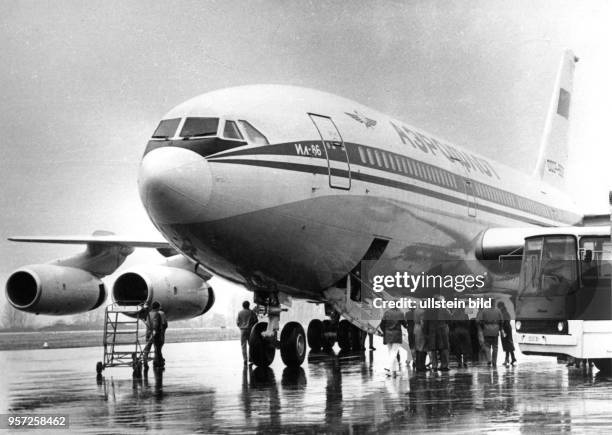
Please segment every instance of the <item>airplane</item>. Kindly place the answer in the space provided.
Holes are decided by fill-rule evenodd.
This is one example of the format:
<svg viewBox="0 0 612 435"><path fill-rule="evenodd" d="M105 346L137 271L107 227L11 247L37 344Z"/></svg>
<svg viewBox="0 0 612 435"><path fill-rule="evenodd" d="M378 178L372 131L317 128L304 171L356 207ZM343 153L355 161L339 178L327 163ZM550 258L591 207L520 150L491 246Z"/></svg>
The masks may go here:
<svg viewBox="0 0 612 435"><path fill-rule="evenodd" d="M284 364L298 367L304 360L307 342L313 351L338 343L342 349L354 348L361 331L375 333L381 316L370 304L374 294L360 276L365 264L370 271L377 263L416 273L436 270L444 264L476 264L495 275L491 261L522 248L524 238L545 228L580 225L584 218L566 192L567 138L573 75L577 58L568 50L562 57L534 174L527 174L444 140L356 102L324 92L294 86L254 85L228 88L206 93L176 106L163 117L145 148L138 174L139 195L148 214L163 240L137 240L102 232L89 236L47 237L10 237L13 241L87 245L86 252L46 264L25 266L12 273L6 284L6 296L13 307L27 312L57 315L72 314L98 308L106 299L107 291L101 278L115 272L136 247L156 248L166 257L162 263L133 266L118 276L112 287L113 300L124 306L160 300L169 320L190 318L206 313L214 303L214 293L207 281L215 274L248 288L267 320L254 326L250 339L251 359L257 366L270 366L279 347ZM279 333L280 316L293 298L324 304L327 320L312 319L306 331L298 322L287 322Z"/></svg>

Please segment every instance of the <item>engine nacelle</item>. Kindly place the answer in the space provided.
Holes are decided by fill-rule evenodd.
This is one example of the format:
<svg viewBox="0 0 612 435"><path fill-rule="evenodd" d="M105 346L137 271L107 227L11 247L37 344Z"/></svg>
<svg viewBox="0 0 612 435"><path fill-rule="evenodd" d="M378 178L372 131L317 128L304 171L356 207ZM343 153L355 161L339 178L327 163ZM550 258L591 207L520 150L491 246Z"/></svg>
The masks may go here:
<svg viewBox="0 0 612 435"><path fill-rule="evenodd" d="M140 265L132 268L120 275L114 283L112 292L114 300L120 305L138 305L146 302L150 304L154 301L158 301L169 320L178 320L194 318L208 311L214 303L214 293L212 287L202 278L191 271L180 268L163 265Z"/></svg>
<svg viewBox="0 0 612 435"><path fill-rule="evenodd" d="M37 264L23 267L12 273L6 282L6 295L10 304L17 309L31 313L53 315L66 315L82 313L99 307L106 299L106 290L102 281L87 271L76 268L50 264Z"/></svg>

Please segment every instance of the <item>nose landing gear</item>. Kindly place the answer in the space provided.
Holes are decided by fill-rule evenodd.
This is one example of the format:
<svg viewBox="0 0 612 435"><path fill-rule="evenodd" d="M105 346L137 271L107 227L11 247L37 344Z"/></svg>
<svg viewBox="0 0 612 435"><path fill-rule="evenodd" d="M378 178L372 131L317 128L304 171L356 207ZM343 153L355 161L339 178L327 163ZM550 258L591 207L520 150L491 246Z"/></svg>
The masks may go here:
<svg viewBox="0 0 612 435"><path fill-rule="evenodd" d="M259 367L267 367L273 362L277 348L280 348L282 361L289 367L296 367L302 364L306 355L306 335L302 326L297 322L288 322L283 328L280 335L280 341L277 339L278 335L280 316L281 311L287 311L280 308L277 293L265 293L255 292L255 302L259 305L264 305L264 313L268 318L268 322L259 322L253 327L249 340L249 353L250 361Z"/></svg>

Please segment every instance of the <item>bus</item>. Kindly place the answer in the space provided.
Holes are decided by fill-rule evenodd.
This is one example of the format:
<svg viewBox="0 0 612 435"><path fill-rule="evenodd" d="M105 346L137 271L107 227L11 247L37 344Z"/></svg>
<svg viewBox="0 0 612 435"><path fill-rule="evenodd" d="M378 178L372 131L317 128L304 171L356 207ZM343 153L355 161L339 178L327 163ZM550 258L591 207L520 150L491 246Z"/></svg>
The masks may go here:
<svg viewBox="0 0 612 435"><path fill-rule="evenodd" d="M518 344L522 353L529 355L542 355L588 359L601 371L612 374L612 246L609 226L562 228L558 232L535 235L525 238L515 310L516 314L515 328L518 335Z"/></svg>

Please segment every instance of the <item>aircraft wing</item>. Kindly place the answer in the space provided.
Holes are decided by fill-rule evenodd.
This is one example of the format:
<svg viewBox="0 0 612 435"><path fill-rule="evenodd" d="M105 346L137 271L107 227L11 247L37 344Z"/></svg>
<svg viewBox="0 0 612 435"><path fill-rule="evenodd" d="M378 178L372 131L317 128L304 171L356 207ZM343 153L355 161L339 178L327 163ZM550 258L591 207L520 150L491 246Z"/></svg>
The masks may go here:
<svg viewBox="0 0 612 435"><path fill-rule="evenodd" d="M154 248L159 249L171 248L170 244L162 238L154 240L150 239L148 240L132 238L127 238L111 234L105 234L103 235L73 236L19 236L9 237L8 240L16 242L41 243L66 244L87 244L110 245L120 245L134 247Z"/></svg>

